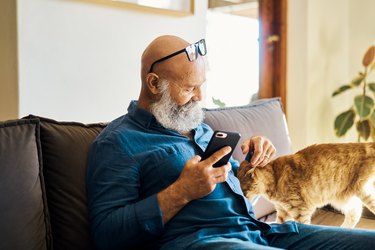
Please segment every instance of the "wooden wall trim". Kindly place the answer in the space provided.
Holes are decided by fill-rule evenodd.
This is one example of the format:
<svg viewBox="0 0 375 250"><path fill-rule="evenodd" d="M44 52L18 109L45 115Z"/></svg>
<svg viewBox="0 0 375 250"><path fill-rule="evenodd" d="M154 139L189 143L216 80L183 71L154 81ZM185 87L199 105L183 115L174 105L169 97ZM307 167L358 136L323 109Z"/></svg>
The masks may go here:
<svg viewBox="0 0 375 250"><path fill-rule="evenodd" d="M259 10L260 32L259 36L260 48L260 59L259 94L259 98L267 98L279 96L284 106L284 110L286 113L286 94L287 96L286 87L286 83L287 59L286 55L287 43L287 0L259 0Z"/></svg>
<svg viewBox="0 0 375 250"><path fill-rule="evenodd" d="M0 121L18 118L19 114L18 80L18 73L17 32L17 14L16 1L12 0L1 0L0 3Z"/></svg>

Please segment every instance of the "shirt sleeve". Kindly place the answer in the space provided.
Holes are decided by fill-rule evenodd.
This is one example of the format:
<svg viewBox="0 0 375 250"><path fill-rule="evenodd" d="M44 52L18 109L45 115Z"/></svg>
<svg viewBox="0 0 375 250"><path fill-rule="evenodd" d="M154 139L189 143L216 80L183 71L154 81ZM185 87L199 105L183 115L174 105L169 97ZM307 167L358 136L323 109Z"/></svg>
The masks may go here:
<svg viewBox="0 0 375 250"><path fill-rule="evenodd" d="M239 162L232 157L231 156L230 161L232 167L232 171L233 171L235 176L237 176L237 171L239 167Z"/></svg>
<svg viewBox="0 0 375 250"><path fill-rule="evenodd" d="M133 248L151 241L162 234L164 229L161 210L157 200L157 194L152 195L140 200L139 193L140 179L139 168L137 164L131 157L126 155L116 146L109 142L95 142L91 148L89 156L86 180L89 212L90 216L92 237L98 249L124 249Z"/></svg>

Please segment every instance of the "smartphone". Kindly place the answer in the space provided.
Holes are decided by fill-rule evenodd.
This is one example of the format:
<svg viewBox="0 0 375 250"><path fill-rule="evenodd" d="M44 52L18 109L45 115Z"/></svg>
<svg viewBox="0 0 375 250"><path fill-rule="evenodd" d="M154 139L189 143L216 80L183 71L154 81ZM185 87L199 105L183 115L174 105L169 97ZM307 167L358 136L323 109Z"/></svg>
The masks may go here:
<svg viewBox="0 0 375 250"><path fill-rule="evenodd" d="M250 162L252 158L254 153L254 149L249 149L249 151L245 158L246 161Z"/></svg>
<svg viewBox="0 0 375 250"><path fill-rule="evenodd" d="M214 133L210 140L206 149L202 155L202 160L204 160L211 156L214 153L220 149L226 146L230 146L232 150L232 151L223 157L217 162L212 166L215 167L220 167L226 164L229 160L241 136L239 133L233 132L220 131L216 130L218 131L214 131Z"/></svg>

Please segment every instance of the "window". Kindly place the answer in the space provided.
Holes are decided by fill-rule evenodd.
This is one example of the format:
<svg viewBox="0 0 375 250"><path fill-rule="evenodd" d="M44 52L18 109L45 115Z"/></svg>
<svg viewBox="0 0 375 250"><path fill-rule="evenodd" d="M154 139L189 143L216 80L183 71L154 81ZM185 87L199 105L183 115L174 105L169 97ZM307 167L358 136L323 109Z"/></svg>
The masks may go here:
<svg viewBox="0 0 375 250"><path fill-rule="evenodd" d="M286 99L286 68L287 62L286 58L287 36L287 0L209 0L209 11L208 18L212 17L212 12L217 11L222 12L228 15L246 16L251 19L259 20L259 39L257 38L259 53L257 54L259 58L258 65L258 72L254 73L250 63L245 69L247 80L240 88L234 85L235 81L231 81L224 83L220 83L219 78L224 78L224 72L226 75L229 68L240 64L230 58L226 59L226 68L220 72L214 69L214 65L208 68L208 72L210 79L208 79L209 87L206 94L206 103L208 107L215 106L212 101L212 97L225 101L227 96L238 101L228 101L228 106L245 104L245 97L239 97L245 94L250 101L255 95L259 98L280 97L285 111L287 106ZM223 50L227 51L231 49L230 46L236 46L236 41L240 46L241 40L237 37L232 37L231 44L222 45ZM210 47L213 42L209 42L213 27L208 19L207 34L207 41ZM223 32L225 26L217 27L216 33L229 37L228 31ZM254 94L255 86L252 77L259 76L258 91ZM208 53L208 57L215 57L215 48L210 48L214 50ZM239 23L231 25L230 33L236 29ZM231 75L234 77L241 74L239 68ZM242 33L247 34L253 30L245 28ZM223 89L220 94L216 88ZM228 89L235 90L234 93L228 91ZM220 39L214 39L215 43ZM209 59L209 64L213 61ZM217 76L212 76L217 73Z"/></svg>
<svg viewBox="0 0 375 250"><path fill-rule="evenodd" d="M206 39L208 49L207 60L208 58L207 75L206 102L206 107L212 108L218 106L213 102L213 98L225 103L225 106L236 106L248 104L253 99L257 97L259 89L259 42L258 2L256 1L246 1L246 3L218 7L211 5L208 10L207 17Z"/></svg>

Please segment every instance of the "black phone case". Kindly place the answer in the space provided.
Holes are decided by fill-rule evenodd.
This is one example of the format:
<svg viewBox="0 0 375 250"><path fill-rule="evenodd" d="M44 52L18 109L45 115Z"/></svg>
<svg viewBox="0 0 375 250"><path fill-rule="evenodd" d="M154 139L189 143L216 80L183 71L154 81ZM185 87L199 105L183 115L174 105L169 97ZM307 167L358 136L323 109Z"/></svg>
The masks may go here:
<svg viewBox="0 0 375 250"><path fill-rule="evenodd" d="M204 160L211 156L214 153L220 149L226 146L230 146L233 150L228 154L226 155L213 165L213 167L220 167L226 164L229 160L241 136L239 133L223 131L214 131L214 133L210 140L208 145L205 151L202 156L202 160ZM223 133L227 134L226 138L222 138L217 136L219 133Z"/></svg>
<svg viewBox="0 0 375 250"><path fill-rule="evenodd" d="M252 158L254 153L254 149L250 149L248 153L245 158L246 161L250 162Z"/></svg>

